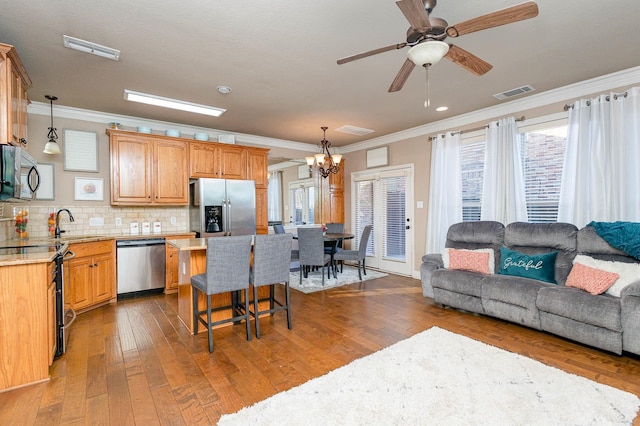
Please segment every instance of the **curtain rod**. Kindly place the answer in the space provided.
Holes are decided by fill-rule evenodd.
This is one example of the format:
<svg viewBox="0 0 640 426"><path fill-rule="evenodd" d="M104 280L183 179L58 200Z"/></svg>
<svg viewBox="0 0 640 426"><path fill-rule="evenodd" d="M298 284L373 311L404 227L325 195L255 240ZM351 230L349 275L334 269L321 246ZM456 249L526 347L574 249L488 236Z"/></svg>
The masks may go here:
<svg viewBox="0 0 640 426"><path fill-rule="evenodd" d="M621 96L625 98L628 96L628 92L626 90L625 92L613 95L614 100L616 100ZM565 110L563 111L568 111L569 109L573 109L574 105L572 104L565 104L563 109ZM610 95L607 95L605 99L607 100L605 101L610 101ZM587 99L587 106L591 106L591 101Z"/></svg>
<svg viewBox="0 0 640 426"><path fill-rule="evenodd" d="M483 126L466 130L451 132L451 134L457 134L455 133L463 134L481 130L485 129L489 127L489 125L485 125ZM520 122L525 121L525 116L521 116L523 117L517 118L515 120L516 122ZM434 136L431 136L427 139L430 141L436 138L437 136L438 135Z"/></svg>

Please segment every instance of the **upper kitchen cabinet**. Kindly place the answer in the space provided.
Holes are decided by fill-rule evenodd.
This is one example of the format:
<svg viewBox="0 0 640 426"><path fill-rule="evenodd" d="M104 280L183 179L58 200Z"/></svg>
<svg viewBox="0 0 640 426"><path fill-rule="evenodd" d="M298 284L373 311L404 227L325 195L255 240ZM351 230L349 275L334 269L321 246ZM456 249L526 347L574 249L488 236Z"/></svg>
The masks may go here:
<svg viewBox="0 0 640 426"><path fill-rule="evenodd" d="M154 136L121 131L107 130L110 138L111 184L111 205L188 205L188 159L189 155L187 142L161 136Z"/></svg>
<svg viewBox="0 0 640 426"><path fill-rule="evenodd" d="M268 182L268 157L267 159L268 149L254 148L247 148L248 158L248 174L247 179L254 180L256 188L267 188Z"/></svg>
<svg viewBox="0 0 640 426"><path fill-rule="evenodd" d="M190 142L190 178L197 178L247 179L247 149L242 146L231 145L208 142Z"/></svg>
<svg viewBox="0 0 640 426"><path fill-rule="evenodd" d="M0 143L4 144L9 143L13 145L27 147L27 129L28 119L27 108L29 101L27 95L27 90L31 87L32 83L30 78L19 57L13 46L0 43Z"/></svg>

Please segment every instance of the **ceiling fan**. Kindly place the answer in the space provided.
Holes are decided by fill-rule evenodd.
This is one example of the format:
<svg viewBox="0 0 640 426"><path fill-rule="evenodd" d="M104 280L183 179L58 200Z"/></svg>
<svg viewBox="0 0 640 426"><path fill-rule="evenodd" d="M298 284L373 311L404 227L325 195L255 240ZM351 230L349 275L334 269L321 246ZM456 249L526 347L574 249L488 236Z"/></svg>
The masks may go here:
<svg viewBox="0 0 640 426"><path fill-rule="evenodd" d="M459 47L443 42L448 37L455 37L523 20L532 18L538 15L538 5L533 1L529 1L468 20L451 26L443 19L430 16L438 0L400 0L395 2L411 26L407 31L406 41L339 59L337 64L343 64L385 52L411 46L407 53L408 57L405 61L388 90L392 92L400 91L416 65L420 65L427 68L436 63L443 57L461 66L472 73L479 76L484 74L491 69L492 65L467 51Z"/></svg>

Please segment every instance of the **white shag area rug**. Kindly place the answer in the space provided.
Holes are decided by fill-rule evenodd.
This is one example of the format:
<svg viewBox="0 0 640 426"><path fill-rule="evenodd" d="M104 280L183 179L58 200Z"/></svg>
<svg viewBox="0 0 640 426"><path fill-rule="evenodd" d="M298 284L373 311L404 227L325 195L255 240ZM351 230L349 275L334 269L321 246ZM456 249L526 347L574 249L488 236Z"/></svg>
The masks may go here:
<svg viewBox="0 0 640 426"><path fill-rule="evenodd" d="M520 355L509 352L439 328L433 328L335 370L327 374L241 410L221 417L219 425L475 425L631 425L638 411L640 400L636 395L565 372Z"/></svg>
<svg viewBox="0 0 640 426"><path fill-rule="evenodd" d="M305 293L311 293L358 282L360 282L357 267L344 265L343 272L338 269L337 278L334 278L332 273L328 279L326 273L326 268L319 270L310 272L307 278L302 277L302 286L300 286L300 279L299 272L291 272L290 277L290 287ZM362 272L362 281L364 281L387 276L387 274L367 268L366 275ZM324 280L324 286L322 286L322 274L323 270L325 275Z"/></svg>

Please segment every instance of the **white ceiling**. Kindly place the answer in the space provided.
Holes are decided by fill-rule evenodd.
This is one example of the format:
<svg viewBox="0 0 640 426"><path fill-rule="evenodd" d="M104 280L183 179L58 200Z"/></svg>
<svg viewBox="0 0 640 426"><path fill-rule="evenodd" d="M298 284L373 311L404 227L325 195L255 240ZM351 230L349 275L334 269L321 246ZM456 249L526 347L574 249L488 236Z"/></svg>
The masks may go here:
<svg viewBox="0 0 640 426"><path fill-rule="evenodd" d="M326 137L338 147L500 104L493 94L528 84L539 93L587 79L640 65L640 31L636 31L640 15L640 3L636 0L595 1L589 0L538 0L539 17L447 40L491 63L495 68L480 78L445 59L430 69L430 85L432 106L447 105L450 109L442 114L424 107L425 78L423 69L416 68L400 93L386 92L405 59L407 49L388 52L343 65L335 64L338 58L403 41L409 25L393 0L251 1L227 0L196 0L185 2L161 0L53 0L3 1L0 16L0 42L15 45L34 83L28 94L33 102L47 102L45 94L58 96L60 105L260 136L315 144L322 138L321 125L330 126ZM218 118L180 112L124 101L124 88L226 108L227 112ZM516 0L441 0L432 14L452 24L520 3ZM121 50L121 59L117 62L62 47L63 33ZM375 133L361 137L335 132L335 128L346 124L373 129ZM232 86L233 92L224 96L215 90L218 85Z"/></svg>

